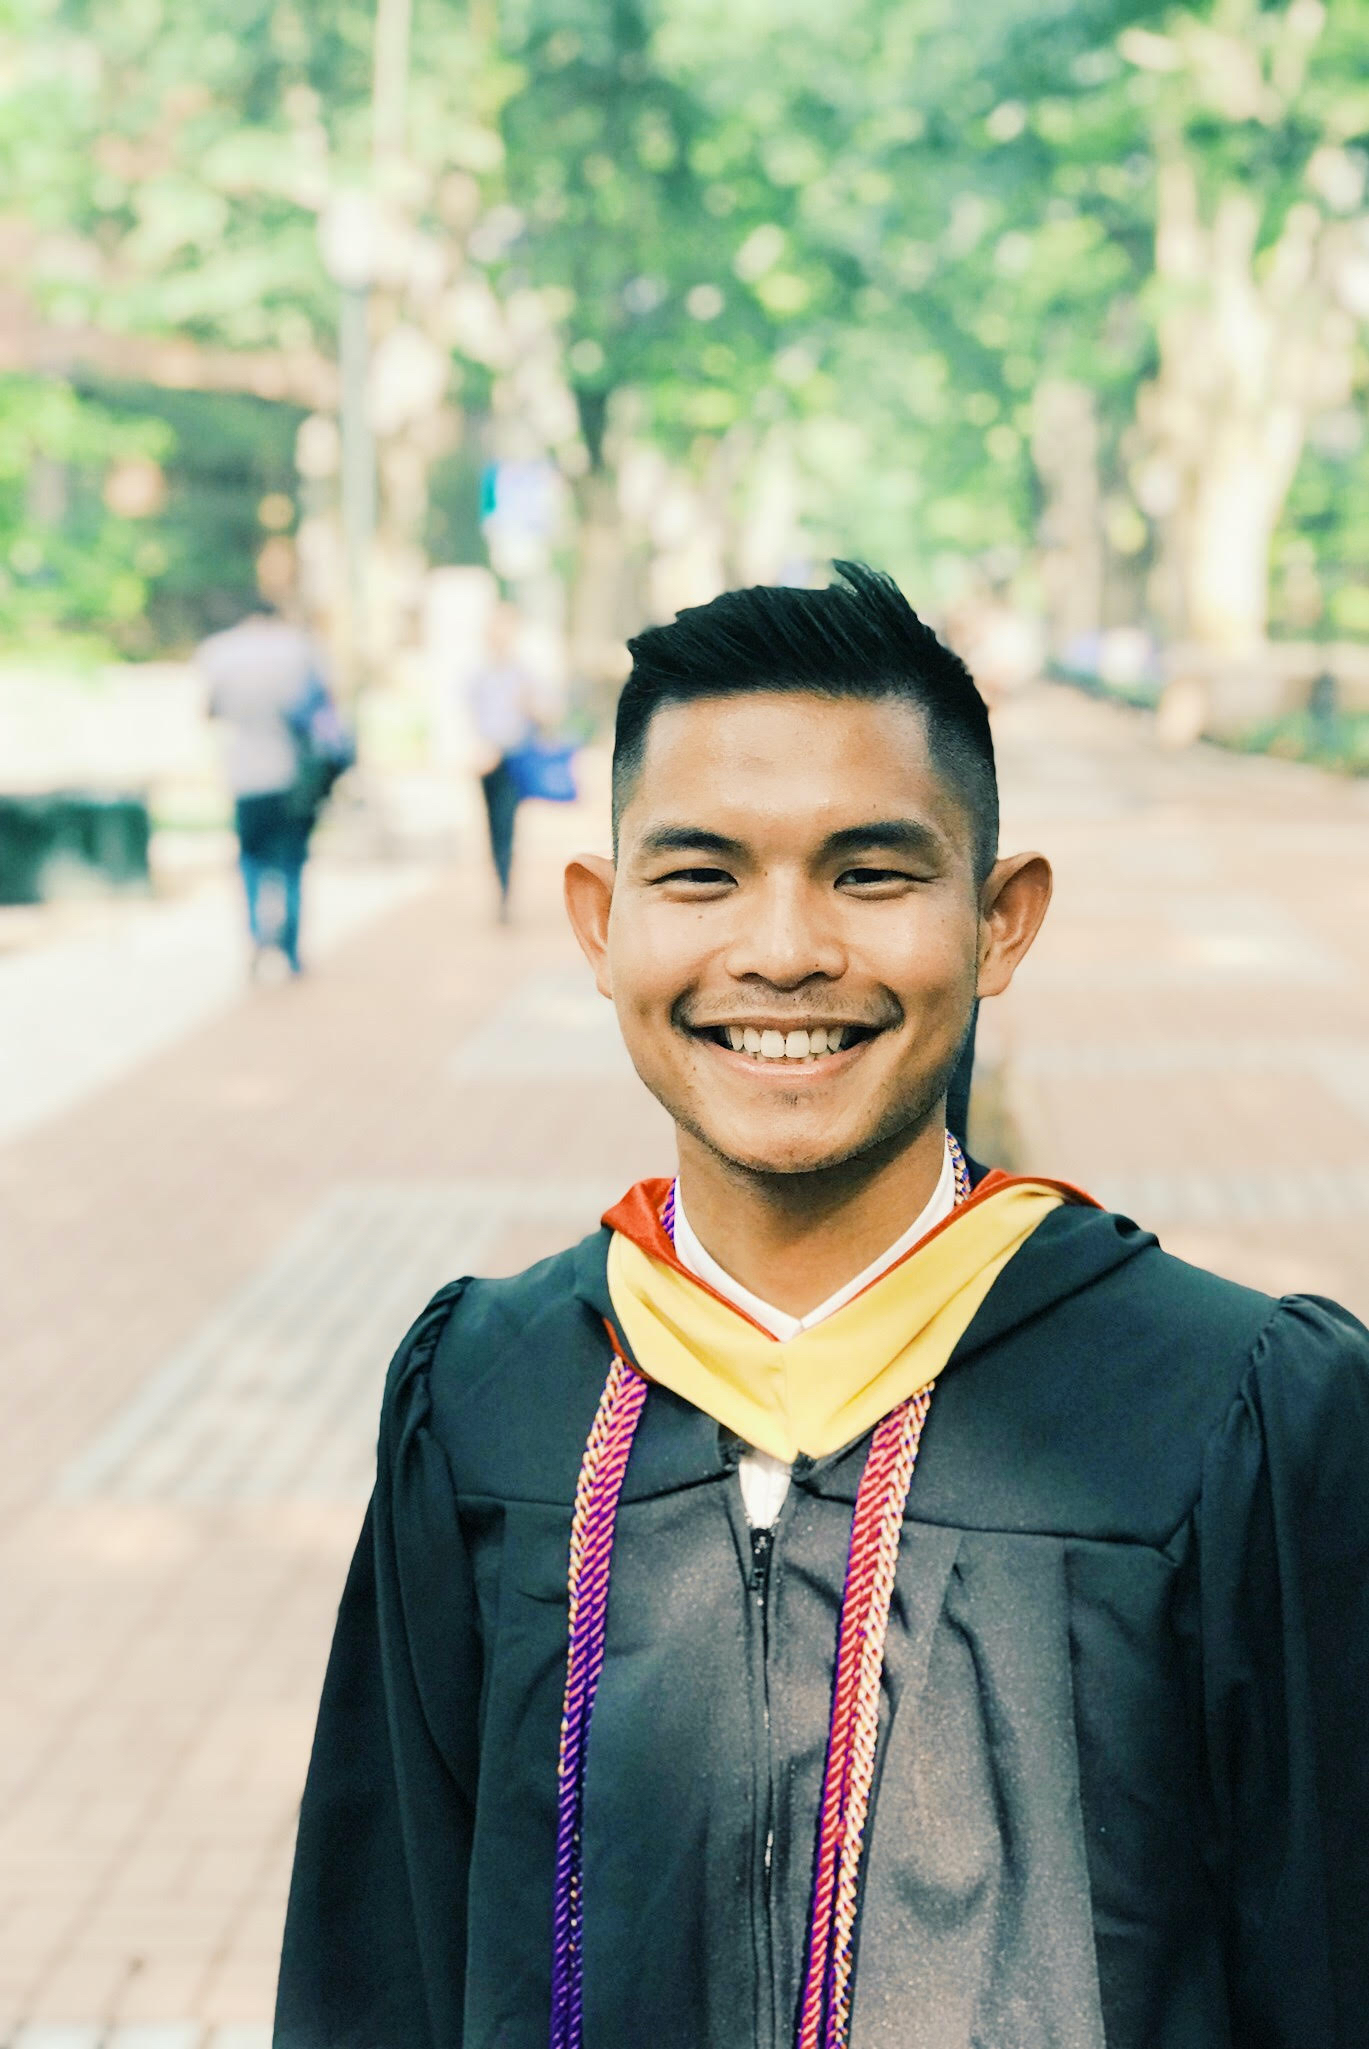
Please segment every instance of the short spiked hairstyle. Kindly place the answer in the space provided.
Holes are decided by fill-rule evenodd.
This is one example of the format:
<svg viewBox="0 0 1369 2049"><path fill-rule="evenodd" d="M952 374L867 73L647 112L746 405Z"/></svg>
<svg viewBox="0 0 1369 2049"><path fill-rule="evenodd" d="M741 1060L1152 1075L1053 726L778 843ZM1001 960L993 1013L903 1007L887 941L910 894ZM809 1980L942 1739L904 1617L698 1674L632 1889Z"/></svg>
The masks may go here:
<svg viewBox="0 0 1369 2049"><path fill-rule="evenodd" d="M919 619L892 578L860 563L836 561L837 582L821 590L762 586L728 592L704 606L683 610L673 623L648 629L627 643L634 663L618 704L613 763L613 832L616 852L619 823L643 764L650 721L666 705L743 693L779 691L906 702L922 712L932 765L964 809L971 827L976 881L981 884L996 860L999 826L996 769L987 709L965 664Z"/></svg>

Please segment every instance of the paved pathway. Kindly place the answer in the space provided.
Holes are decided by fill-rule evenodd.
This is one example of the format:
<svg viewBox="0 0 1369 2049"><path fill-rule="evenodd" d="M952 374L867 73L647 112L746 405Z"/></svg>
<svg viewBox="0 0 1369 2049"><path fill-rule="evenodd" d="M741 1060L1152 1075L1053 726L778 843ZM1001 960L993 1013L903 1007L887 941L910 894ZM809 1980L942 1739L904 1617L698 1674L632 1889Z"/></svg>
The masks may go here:
<svg viewBox="0 0 1369 2049"><path fill-rule="evenodd" d="M240 891L235 876L223 872L174 901L117 900L107 905L84 904L76 929L0 956L0 1014L5 1020L0 1049L0 1145L36 1127L142 1064L149 1056L185 1037L196 1025L241 1002L244 953ZM311 872L309 948L311 962L323 963L335 946L422 887L429 873L422 865L316 861Z"/></svg>
<svg viewBox="0 0 1369 2049"><path fill-rule="evenodd" d="M0 1630L9 1653L0 1711L0 2044L27 2049L262 2049L295 1813L333 1608L363 1500L385 1356L432 1285L463 1267L512 1271L589 1226L607 1197L670 1160L665 1121L635 1081L561 923L554 876L564 850L599 838L600 790L583 814L529 810L521 923L495 931L474 863L376 910L301 986L263 990L183 1020L176 1040L131 1051L111 1078L92 1071L1 1147ZM1000 718L1009 843L1040 842L1059 857L1060 890L1049 933L1009 1001L986 1015L985 1123L1011 1127L1020 1154L1130 1206L1177 1248L1265 1285L1321 1287L1369 1310L1360 1246L1369 1216L1369 794L1290 768L1152 751L1143 720L1044 690Z"/></svg>
<svg viewBox="0 0 1369 2049"><path fill-rule="evenodd" d="M1058 893L1042 937L1004 1005L986 1010L988 1049L1011 1059L1010 1101L1023 1161L1070 1177L1157 1230L1171 1250L1264 1288L1329 1293L1369 1317L1369 906L1369 783L1348 783L1296 765L1243 759L1205 748L1177 758L1156 751L1147 718L1061 692L1043 692L1005 712L998 725L1006 799L1004 845L1041 844L1055 859Z"/></svg>

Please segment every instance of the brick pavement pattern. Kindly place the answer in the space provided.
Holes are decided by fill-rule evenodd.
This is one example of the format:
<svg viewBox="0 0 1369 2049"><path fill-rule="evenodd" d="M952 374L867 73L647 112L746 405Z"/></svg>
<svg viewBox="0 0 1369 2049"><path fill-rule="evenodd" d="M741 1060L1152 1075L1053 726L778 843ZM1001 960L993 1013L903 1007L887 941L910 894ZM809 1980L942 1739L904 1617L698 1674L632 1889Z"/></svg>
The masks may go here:
<svg viewBox="0 0 1369 2049"><path fill-rule="evenodd" d="M8 1651L0 1727L0 2045L21 2049L263 2049L295 1817L335 1601L361 1513L385 1358L432 1287L456 1270L513 1271L589 1227L608 1197L671 1160L668 1125L636 1081L561 922L556 876L571 845L602 844L602 764L590 765L595 800L573 812L530 807L523 820L520 923L497 931L475 855L356 934L303 985L258 991L0 1149L0 1316L6 1364L0 1449L0 1624ZM1369 1310L1361 1247L1369 1205L1369 793L1290 766L1156 752L1145 719L1043 687L998 715L1007 847L1037 843L1057 859L1058 894L1047 931L1010 998L985 1012L980 1129L1007 1140L1020 1163L1072 1177L1156 1227L1172 1249L1274 1290L1307 1287Z"/></svg>
<svg viewBox="0 0 1369 2049"><path fill-rule="evenodd" d="M1369 788L1295 764L1233 757L1207 747L1174 757L1157 750L1148 716L1044 688L1005 709L995 724L1004 794L1004 848L1040 845L1056 864L1057 892L1045 929L1005 1001L984 1011L986 1067L1001 1062L1017 1162L1072 1179L1157 1231L1170 1251L1275 1294L1298 1290L1329 1295L1369 1317L1369 1269L1363 1255L1369 1195Z"/></svg>

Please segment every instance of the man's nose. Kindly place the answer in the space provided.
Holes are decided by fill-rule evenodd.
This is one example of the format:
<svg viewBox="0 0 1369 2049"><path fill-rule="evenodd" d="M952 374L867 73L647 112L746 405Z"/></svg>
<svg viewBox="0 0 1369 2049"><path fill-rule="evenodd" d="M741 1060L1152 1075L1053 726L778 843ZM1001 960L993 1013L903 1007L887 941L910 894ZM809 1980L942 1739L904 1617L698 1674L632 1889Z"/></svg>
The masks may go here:
<svg viewBox="0 0 1369 2049"><path fill-rule="evenodd" d="M737 923L724 965L735 979L758 978L778 988L795 988L814 976L835 979L845 971L846 959L826 892L815 891L793 878L768 878L758 889L741 893L736 903Z"/></svg>

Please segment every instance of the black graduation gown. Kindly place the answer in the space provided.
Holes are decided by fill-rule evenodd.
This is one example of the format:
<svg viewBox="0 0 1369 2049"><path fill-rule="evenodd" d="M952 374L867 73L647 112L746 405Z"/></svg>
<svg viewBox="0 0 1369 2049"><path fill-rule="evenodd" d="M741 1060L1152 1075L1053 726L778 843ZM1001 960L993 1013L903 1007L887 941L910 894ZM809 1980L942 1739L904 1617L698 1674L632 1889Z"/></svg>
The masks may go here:
<svg viewBox="0 0 1369 2049"><path fill-rule="evenodd" d="M879 1774L866 1851L851 2038L858 2049L1361 2049L1369 2042L1369 1333L1335 1305L1301 1297L1278 1303L1175 1261L1127 1220L1070 1206L1050 1215L1002 1274L937 1385L908 1506L886 1656ZM301 1818L278 1998L277 2049L543 2049L547 2038L556 1763L565 1655L567 1538L577 1469L608 1365L605 1231L515 1279L454 1283L419 1320L396 1356L384 1401L376 1489L343 1598ZM731 1443L705 1414L653 1388L637 1435L620 1508L606 1651L588 1758L584 1829L586 2049L787 2049L793 2038L847 1531L868 1440L796 1470L763 1586L756 1585Z"/></svg>

